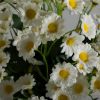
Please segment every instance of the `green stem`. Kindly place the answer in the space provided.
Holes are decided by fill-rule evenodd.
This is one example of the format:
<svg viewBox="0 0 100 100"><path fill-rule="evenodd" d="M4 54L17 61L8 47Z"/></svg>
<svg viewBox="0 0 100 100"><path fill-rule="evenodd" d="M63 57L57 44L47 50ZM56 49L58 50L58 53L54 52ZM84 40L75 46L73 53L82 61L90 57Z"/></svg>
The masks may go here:
<svg viewBox="0 0 100 100"><path fill-rule="evenodd" d="M48 65L45 55L40 52L42 51L36 50L42 57L46 67L46 72L47 78L48 80Z"/></svg>
<svg viewBox="0 0 100 100"><path fill-rule="evenodd" d="M92 3L90 8L88 12L86 13L89 14L91 10L96 6Z"/></svg>
<svg viewBox="0 0 100 100"><path fill-rule="evenodd" d="M44 47L44 55L46 55L47 49L47 44L45 44Z"/></svg>
<svg viewBox="0 0 100 100"><path fill-rule="evenodd" d="M37 68L38 73L42 78L43 79L47 82L47 80L41 72L39 68L38 69L38 65L36 68Z"/></svg>
<svg viewBox="0 0 100 100"><path fill-rule="evenodd" d="M49 55L53 46L57 41L56 39L51 45L46 55L47 57Z"/></svg>

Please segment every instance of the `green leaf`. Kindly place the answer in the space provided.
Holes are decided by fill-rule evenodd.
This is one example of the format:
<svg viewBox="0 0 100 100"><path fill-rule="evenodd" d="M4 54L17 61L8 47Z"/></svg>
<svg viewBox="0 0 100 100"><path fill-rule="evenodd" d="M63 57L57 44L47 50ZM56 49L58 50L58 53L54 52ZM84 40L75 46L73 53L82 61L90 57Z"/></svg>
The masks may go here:
<svg viewBox="0 0 100 100"><path fill-rule="evenodd" d="M23 28L23 23L21 21L20 17L18 15L14 14L13 15L12 17L13 21L13 27L19 30L22 30Z"/></svg>

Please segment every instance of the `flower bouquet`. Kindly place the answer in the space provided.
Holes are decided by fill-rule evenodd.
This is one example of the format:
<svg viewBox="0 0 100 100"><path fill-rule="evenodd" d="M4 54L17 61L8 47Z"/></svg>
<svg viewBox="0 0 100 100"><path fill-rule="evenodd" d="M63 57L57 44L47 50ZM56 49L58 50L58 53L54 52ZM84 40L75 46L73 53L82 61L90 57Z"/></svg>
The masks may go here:
<svg viewBox="0 0 100 100"><path fill-rule="evenodd" d="M0 0L0 100L100 100L100 11L99 13L100 5L100 0Z"/></svg>

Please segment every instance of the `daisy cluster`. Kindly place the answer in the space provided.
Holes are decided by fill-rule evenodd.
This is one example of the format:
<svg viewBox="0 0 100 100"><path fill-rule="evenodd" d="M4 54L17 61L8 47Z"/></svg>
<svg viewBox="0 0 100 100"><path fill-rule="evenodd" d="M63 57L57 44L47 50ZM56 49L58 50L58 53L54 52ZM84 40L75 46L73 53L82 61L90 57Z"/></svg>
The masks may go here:
<svg viewBox="0 0 100 100"><path fill-rule="evenodd" d="M100 0L1 0L0 3L0 100L100 100L100 14L92 13L93 9L100 7ZM64 22L67 15L63 17L63 14L66 9L70 15L74 17L74 16L78 16L78 20L75 28L69 30L71 31L66 31L66 25L70 23Z"/></svg>

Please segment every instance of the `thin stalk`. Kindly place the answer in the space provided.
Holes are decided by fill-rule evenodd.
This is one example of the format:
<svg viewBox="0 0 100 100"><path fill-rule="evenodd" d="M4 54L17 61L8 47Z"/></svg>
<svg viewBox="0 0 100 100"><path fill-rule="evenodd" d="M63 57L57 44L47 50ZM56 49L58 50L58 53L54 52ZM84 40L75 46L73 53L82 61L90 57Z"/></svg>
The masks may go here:
<svg viewBox="0 0 100 100"><path fill-rule="evenodd" d="M48 65L45 55L40 52L39 50L36 50L42 57L46 67L46 72L47 78L48 80Z"/></svg>

